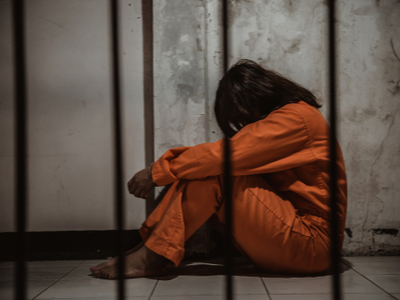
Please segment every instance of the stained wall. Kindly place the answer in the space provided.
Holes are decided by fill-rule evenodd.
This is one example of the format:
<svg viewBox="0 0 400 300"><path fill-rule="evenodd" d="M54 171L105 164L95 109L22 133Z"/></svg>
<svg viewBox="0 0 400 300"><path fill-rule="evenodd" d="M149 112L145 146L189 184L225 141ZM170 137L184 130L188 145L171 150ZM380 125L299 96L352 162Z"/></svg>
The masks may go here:
<svg viewBox="0 0 400 300"><path fill-rule="evenodd" d="M344 1L340 3L340 66L341 141L346 159L349 181L348 236L345 247L347 253L399 253L400 243L400 201L400 187L398 183L400 179L400 16L400 2L388 1Z"/></svg>
<svg viewBox="0 0 400 300"><path fill-rule="evenodd" d="M157 158L170 148L185 145L191 146L210 140L210 121L213 117L209 114L218 80L222 74L220 48L220 23L218 11L220 4L216 1L175 1L155 0L154 5L154 95L155 111L154 115L155 123L155 154Z"/></svg>
<svg viewBox="0 0 400 300"><path fill-rule="evenodd" d="M41 1L30 4L28 51L30 113L30 230L66 230L111 229L113 225L110 100L107 10L106 1ZM400 97L400 3L395 0L350 0L338 2L338 16L339 140L345 157L349 187L349 201L344 254L382 254L398 253L400 245L400 186L399 111ZM221 137L212 110L217 84L222 75L221 58L221 0L154 0L154 81L155 159L171 147L215 141ZM327 81L326 0L309 1L268 0L229 1L230 64L241 58L249 58L277 71L310 89L323 104L322 113L327 116ZM144 146L140 1L123 1L123 35L125 130L127 161L126 180L144 165ZM0 81L0 126L2 141L0 145L1 199L0 231L13 231L12 205L13 185L12 88L10 1L1 0ZM129 228L138 228L144 217L144 202L129 198Z"/></svg>
<svg viewBox="0 0 400 300"><path fill-rule="evenodd" d="M337 42L338 46L338 100L339 140L344 154L348 178L348 193L349 197L346 238L344 248L344 254L399 253L400 239L398 232L400 225L400 191L398 183L400 179L399 122L400 88L400 3L396 1L377 1L351 0L338 2L337 12L338 26ZM326 1L288 1L233 1L231 18L232 61L242 58L249 58L259 62L264 66L272 68L310 89L320 100L323 105L322 112L327 116L327 35Z"/></svg>
<svg viewBox="0 0 400 300"><path fill-rule="evenodd" d="M400 248L400 201L399 183L400 179L400 135L399 116L400 94L400 2L393 0L380 1L370 0L338 1L338 50L339 140L344 154L348 177L349 199L346 236L344 248L344 254L385 254L398 253ZM155 78L156 157L171 147L214 141L221 137L214 120L212 109L215 91L221 74L221 9L219 1L156 1L155 8ZM229 1L229 31L230 65L242 58L249 58L277 71L310 89L317 97L322 105L321 111L326 117L328 110L327 83L327 3L322 0L310 1L268 0L241 1Z"/></svg>

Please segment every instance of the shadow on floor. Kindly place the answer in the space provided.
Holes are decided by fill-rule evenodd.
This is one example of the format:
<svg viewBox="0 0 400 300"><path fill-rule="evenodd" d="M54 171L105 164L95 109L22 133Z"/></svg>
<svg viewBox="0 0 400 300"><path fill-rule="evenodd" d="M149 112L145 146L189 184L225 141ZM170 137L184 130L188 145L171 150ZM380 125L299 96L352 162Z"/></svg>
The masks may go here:
<svg viewBox="0 0 400 300"><path fill-rule="evenodd" d="M210 259L212 260L196 261L185 261L181 263L178 267L173 268L169 268L164 276L160 277L160 280L169 280L181 275L192 276L201 276L222 275L226 275L226 269L224 263L224 259ZM235 265L233 275L240 276L258 277L259 275L255 267L252 262L247 259L243 257L235 258Z"/></svg>
<svg viewBox="0 0 400 300"><path fill-rule="evenodd" d="M185 261L175 268L172 267L168 269L166 274L159 278L161 280L170 280L179 276L203 276L222 275L226 275L225 260L220 258L216 259L199 261ZM244 257L237 257L234 261L234 267L233 276L260 277L258 276L267 277L282 278L299 277L311 277L331 275L333 273L329 271L322 273L309 275L289 274L275 274L267 272L256 267L254 265L251 261ZM349 261L342 259L340 271L343 273L351 268L351 264Z"/></svg>

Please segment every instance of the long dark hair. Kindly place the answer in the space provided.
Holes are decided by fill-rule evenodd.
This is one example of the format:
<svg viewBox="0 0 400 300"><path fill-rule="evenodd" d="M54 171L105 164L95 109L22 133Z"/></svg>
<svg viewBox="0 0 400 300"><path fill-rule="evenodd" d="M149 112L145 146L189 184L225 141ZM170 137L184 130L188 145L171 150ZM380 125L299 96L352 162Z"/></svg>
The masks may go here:
<svg viewBox="0 0 400 300"><path fill-rule="evenodd" d="M237 133L240 129L249 124L260 120L268 116L271 112L280 108L289 103L295 103L303 101L317 108L321 107L316 98L310 91L288 79L274 71L264 68L254 61L242 59L229 69L225 76L220 80L215 102L214 109L217 121L219 126L226 136L231 137Z"/></svg>

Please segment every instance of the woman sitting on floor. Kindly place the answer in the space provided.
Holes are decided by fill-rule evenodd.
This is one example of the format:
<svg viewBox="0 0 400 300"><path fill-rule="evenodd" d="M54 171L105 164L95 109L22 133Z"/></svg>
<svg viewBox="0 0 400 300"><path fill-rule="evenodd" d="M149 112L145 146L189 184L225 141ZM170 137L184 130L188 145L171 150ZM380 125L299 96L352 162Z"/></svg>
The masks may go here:
<svg viewBox="0 0 400 300"><path fill-rule="evenodd" d="M233 235L236 247L259 267L270 272L292 274L313 274L326 271L330 267L329 184L329 126L318 110L320 106L311 92L286 78L249 60L241 60L229 70L220 82L216 95L215 114L221 130L230 138L232 167ZM146 198L150 190L155 186L171 185L167 193L151 215L145 221L139 231L144 242L139 246L125 253L125 277L138 277L159 275L165 272L166 265L172 262L176 267L183 259L185 242L195 231L211 217L217 227L224 223L224 200L221 195L223 164L223 139L213 143L205 143L194 146L170 149L151 166L135 174L128 184L129 192L137 197ZM346 214L347 198L346 176L343 158L337 143L338 195L340 238L340 248L342 244ZM111 279L118 277L116 258L90 269L96 277Z"/></svg>

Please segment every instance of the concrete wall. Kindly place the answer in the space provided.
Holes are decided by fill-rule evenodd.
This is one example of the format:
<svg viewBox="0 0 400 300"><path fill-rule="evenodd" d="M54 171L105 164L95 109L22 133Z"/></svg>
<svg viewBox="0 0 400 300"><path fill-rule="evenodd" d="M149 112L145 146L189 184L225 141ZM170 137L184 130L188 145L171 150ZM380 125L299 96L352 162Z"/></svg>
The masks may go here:
<svg viewBox="0 0 400 300"><path fill-rule="evenodd" d="M344 248L344 254L399 253L400 239L398 232L400 225L400 192L398 183L400 179L399 120L400 90L400 5L398 1L349 0L338 2L339 88L339 141L343 149L348 173L349 197L347 232ZM156 155L161 155L167 148L184 144L191 145L201 142L215 141L221 136L213 120L212 105L217 84L221 74L221 26L220 2L211 0L175 1L155 0L155 77ZM322 113L327 116L327 10L326 1L256 0L252 1L230 1L229 21L230 41L230 64L241 58L249 58L277 71L310 89L323 103Z"/></svg>
<svg viewBox="0 0 400 300"><path fill-rule="evenodd" d="M30 171L31 177L30 230L103 229L112 228L112 213L109 78L106 1L42 1L30 5L29 29L30 107ZM349 200L345 254L398 253L400 245L400 201L399 135L400 75L400 3L395 0L350 0L338 2L339 92L339 140L346 160L349 188ZM221 75L221 0L154 0L154 86L155 152L157 157L172 147L214 141L221 137L212 112L215 91ZM252 1L230 1L230 63L242 58L252 59L289 77L313 91L323 104L322 113L327 116L327 80L326 1L256 0ZM127 154L127 179L144 164L143 129L141 41L140 1L124 1L124 16L123 20L125 85L126 127L125 137ZM11 230L12 157L11 78L11 56L8 8L9 1L1 0L1 51L0 126L3 142L0 147L1 205L1 231ZM144 217L143 201L130 201L129 220L130 228L137 228Z"/></svg>
<svg viewBox="0 0 400 300"><path fill-rule="evenodd" d="M400 189L398 183L400 179L399 116L400 94L400 5L399 1L348 0L350 1L338 1L338 36L337 40L339 53L338 62L339 94L339 141L343 150L347 169L349 192L349 200L347 224L347 234L344 247L344 254L393 253L400 253L400 236L398 232L400 225ZM231 1L231 18L232 61L242 58L250 58L278 71L312 90L323 105L322 112L327 116L327 66L326 15L327 7L324 1Z"/></svg>
<svg viewBox="0 0 400 300"><path fill-rule="evenodd" d="M340 57L341 67L340 71L341 119L341 141L347 163L349 182L349 215L346 226L352 232L346 241L345 248L347 253L382 253L399 252L400 246L400 188L399 184L400 178L400 71L400 1L374 1L344 1L340 3Z"/></svg>
<svg viewBox="0 0 400 300"><path fill-rule="evenodd" d="M29 110L28 115L29 137L29 195L28 230L33 231L82 230L103 230L115 228L114 213L112 143L109 12L108 0L36 0L26 2L28 93ZM144 166L143 84L142 77L142 26L140 1L122 1L122 25L123 89L125 160L125 181ZM0 232L13 231L13 159L13 98L12 55L10 5L11 1L0 0L0 138L0 196L1 200L0 215ZM144 200L135 199L127 193L127 228L138 228L144 219Z"/></svg>
<svg viewBox="0 0 400 300"><path fill-rule="evenodd" d="M212 135L213 116L211 112L214 95L218 81L222 75L221 62L221 32L219 16L220 1L170 1L156 0L154 6L154 67L155 71L154 82L155 96L154 100L155 136L155 153L157 158L170 148L185 145L193 145L209 141Z"/></svg>
<svg viewBox="0 0 400 300"><path fill-rule="evenodd" d="M221 135L212 113L212 105L218 82L222 75L221 44L222 29L220 19L220 1L216 0L203 1L199 0L189 1L182 1L154 0L154 95L155 153L156 159L170 148L186 145L194 145L219 139ZM203 253L208 251L207 225L203 225L187 243L186 253L198 252Z"/></svg>

